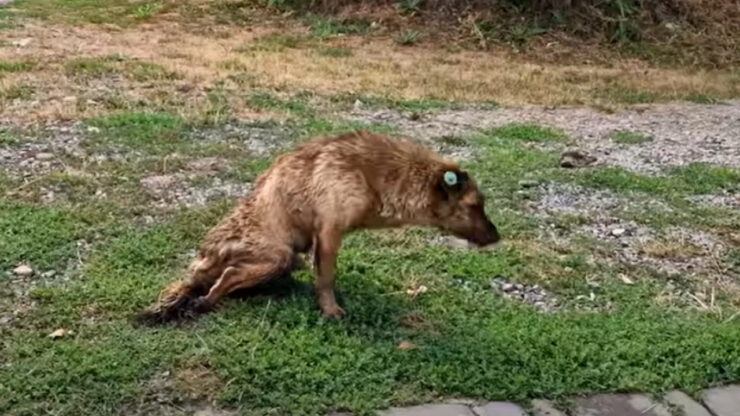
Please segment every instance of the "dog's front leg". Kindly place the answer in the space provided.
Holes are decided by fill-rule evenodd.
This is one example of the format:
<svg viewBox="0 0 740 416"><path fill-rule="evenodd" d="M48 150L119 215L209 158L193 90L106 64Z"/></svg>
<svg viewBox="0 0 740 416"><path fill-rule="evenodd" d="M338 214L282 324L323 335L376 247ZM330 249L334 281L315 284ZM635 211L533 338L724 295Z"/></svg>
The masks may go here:
<svg viewBox="0 0 740 416"><path fill-rule="evenodd" d="M346 312L337 304L334 293L336 260L338 252L341 245L342 232L333 228L325 228L320 231L317 239L315 249L315 260L317 276L316 285L316 292L318 304L324 316L331 318L340 319Z"/></svg>

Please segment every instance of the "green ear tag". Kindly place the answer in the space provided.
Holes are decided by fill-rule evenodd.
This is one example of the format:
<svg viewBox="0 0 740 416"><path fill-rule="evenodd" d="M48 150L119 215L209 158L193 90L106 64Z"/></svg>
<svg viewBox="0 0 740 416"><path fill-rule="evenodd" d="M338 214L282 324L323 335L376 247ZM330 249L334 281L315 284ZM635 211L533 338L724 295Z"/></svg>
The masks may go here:
<svg viewBox="0 0 740 416"><path fill-rule="evenodd" d="M458 178L456 173L452 171L446 171L444 174L444 180L447 185L452 186L456 185L458 182Z"/></svg>

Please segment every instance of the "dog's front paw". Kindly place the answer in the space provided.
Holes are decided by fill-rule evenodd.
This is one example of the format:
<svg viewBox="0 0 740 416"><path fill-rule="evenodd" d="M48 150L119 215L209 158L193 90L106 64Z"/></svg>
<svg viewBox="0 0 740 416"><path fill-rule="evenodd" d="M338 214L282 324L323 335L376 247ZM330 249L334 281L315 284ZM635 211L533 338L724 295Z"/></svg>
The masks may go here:
<svg viewBox="0 0 740 416"><path fill-rule="evenodd" d="M322 314L327 318L336 320L341 319L345 314L346 316L346 311L342 308L336 303L330 304L323 304L319 306L321 306Z"/></svg>

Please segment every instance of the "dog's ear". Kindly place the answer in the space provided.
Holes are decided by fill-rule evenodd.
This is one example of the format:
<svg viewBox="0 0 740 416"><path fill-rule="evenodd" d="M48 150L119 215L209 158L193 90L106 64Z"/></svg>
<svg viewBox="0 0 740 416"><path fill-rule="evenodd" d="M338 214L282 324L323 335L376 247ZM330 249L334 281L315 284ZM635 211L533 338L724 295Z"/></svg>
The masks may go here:
<svg viewBox="0 0 740 416"><path fill-rule="evenodd" d="M457 169L446 169L439 174L438 183L438 189L440 190L444 200L455 199L467 189L469 178L467 172Z"/></svg>

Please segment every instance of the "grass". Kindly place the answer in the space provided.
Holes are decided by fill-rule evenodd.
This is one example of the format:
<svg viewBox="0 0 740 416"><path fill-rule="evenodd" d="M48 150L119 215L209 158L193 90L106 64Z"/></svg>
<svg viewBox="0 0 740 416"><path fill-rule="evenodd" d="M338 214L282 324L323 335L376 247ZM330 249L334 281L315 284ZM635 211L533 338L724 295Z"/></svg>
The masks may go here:
<svg viewBox="0 0 740 416"><path fill-rule="evenodd" d="M340 322L326 322L315 307L310 271L298 271L292 280L280 281L251 297L227 300L219 310L185 326L150 329L133 325L129 317L154 300L160 288L183 273L188 254L203 235L231 206L230 201L216 201L204 207L181 209L147 226L136 220L140 213L151 214L121 197L117 210L89 205L92 192L72 190L81 197L51 208L4 198L0 209L0 228L6 232L0 247L4 270L26 261L38 270L59 269L77 258L77 240L87 239L94 245L67 284L39 284L29 291L37 306L23 313L11 327L0 327L5 372L0 387L0 412L11 415L47 413L112 415L124 412L162 413L172 406L187 409L194 403L209 402L250 415L273 413L307 415L346 410L364 414L393 405L406 405L450 396L523 401L535 397L563 399L583 392L637 390L656 392L677 388L692 391L708 385L740 380L740 329L719 316L665 309L653 301L665 287L647 273L630 286L613 281L618 268L588 259L598 249L585 241L556 251L537 242L538 222L525 215L516 196L519 178L574 180L614 189L688 193L728 188L737 183L737 171L701 165L689 166L663 178L645 178L609 170L575 173L575 178L557 172L557 155L525 146L528 141L563 140L563 134L537 125L510 125L469 138L448 139L457 144L477 146L479 158L466 164L489 198L492 216L509 243L493 253L446 249L428 243L437 232L424 229L353 233L345 240L339 259L339 300L350 314ZM187 123L174 115L156 113L123 113L87 121L101 131L88 138L94 146L120 146L149 156L124 166L90 166L113 187L125 176L135 178L161 166L161 154L191 154ZM505 300L491 291L490 280L496 276L544 286L561 299L564 309L556 314L542 314L522 304ZM392 126L334 122L310 116L284 124L295 131L291 136L337 133L363 127L390 133ZM221 148L219 155L244 165L226 174L250 181L269 166L270 159L248 159ZM682 246L644 246L650 253L668 258L693 254L695 249ZM291 101L267 92L252 98L264 108L285 108ZM406 296L405 290L422 283L430 290L419 297ZM71 329L74 334L54 341L46 336L57 328ZM608 306L612 313L583 313L582 308ZM0 313L12 307L14 295L0 302ZM170 169L178 169L187 159L172 157ZM402 340L418 346L410 351L396 348ZM587 282L600 281L598 289Z"/></svg>
<svg viewBox="0 0 740 416"><path fill-rule="evenodd" d="M620 130L618 131L613 131L610 135L611 140L617 143L629 145L641 144L652 140L651 137L638 132Z"/></svg>
<svg viewBox="0 0 740 416"><path fill-rule="evenodd" d="M616 256L621 247L578 236L578 228L600 220L578 214L550 218L534 205L537 189L523 190L521 181L570 183L611 191L635 206L607 213L657 231L677 226L713 233L729 241L740 222L734 210L698 207L685 200L692 195L740 192L740 171L701 163L688 165L659 176L640 175L620 168L599 167L566 171L558 167L558 152L531 143L568 143L566 133L538 124L509 124L468 136L437 137L444 146L473 147L478 158L461 162L486 193L488 210L506 240L503 246L490 253L450 249L429 243L440 234L430 229L356 232L345 239L338 263L338 299L350 314L339 323L322 320L314 301L311 272L302 271L249 297L229 299L215 312L182 327L142 328L128 319L154 300L162 287L182 275L202 235L232 207L233 200L212 199L203 206L160 208L139 182L147 176L181 174L189 192L216 184L251 182L270 165L273 156L250 157L252 142L282 139L277 148L318 135L338 134L361 128L381 133L397 133L397 125L342 120L340 113L355 106L417 114L472 106L493 108L498 104L606 104L619 106L681 98L708 103L738 95L740 78L730 72L641 67L643 63L564 65L520 55L438 49L431 33L424 48L404 48L393 43L394 27L384 39L360 38L377 30L368 20L308 17L306 32L262 25L249 2L217 2L215 20L199 21L208 9L192 6L191 15L165 1L18 0L13 6L13 23L29 16L46 19L44 24L13 27L18 36L45 40L47 59L36 61L35 41L26 46L24 58L5 59L0 97L5 119L22 119L32 103L60 105L48 96L75 96L109 80L117 83L88 119L79 133L84 156L59 156L65 167L24 177L12 169L0 171L0 317L13 319L0 327L0 414L14 416L43 414L76 415L167 414L192 411L205 404L249 414L313 415L346 410L363 415L382 408L461 397L483 400L522 400L544 397L559 400L590 392L644 391L657 394L677 387L691 393L708 386L740 382L740 327L729 319L740 307L740 290L717 286L717 304L710 310L697 309L691 300L663 301L669 282L694 295L705 288L703 273L668 278L650 268L621 263ZM527 305L504 299L490 288L497 275L515 282L540 285L559 300L559 312L543 315ZM702 247L663 240L641 246L644 253L667 260L695 256ZM28 142L43 143L50 138L25 130L0 130L0 151L14 152ZM26 262L38 272L54 269L57 277L18 279L8 272ZM731 249L716 261L730 277L740 269L740 252ZM509 40L520 45L536 34L526 26L510 28ZM168 31L155 42L127 28L143 24L156 35L165 23ZM216 157L217 173L204 172L189 163L205 157ZM406 16L418 14L421 2L402 0L397 9ZM645 139L629 131L615 133L613 140L633 143ZM406 296L406 290L424 284L429 291L417 297ZM671 209L655 213L644 199L657 200ZM47 335L60 327L74 332L55 341ZM59 195L52 203L40 200L51 189ZM417 349L398 349L401 340L413 343ZM623 284L618 275L627 274L635 284ZM81 120L78 113L64 113L69 120ZM269 2L280 9L291 1ZM231 123L242 116L256 121ZM63 36L71 25L75 36Z"/></svg>
<svg viewBox="0 0 740 416"><path fill-rule="evenodd" d="M417 44L421 39L421 33L418 31L409 29L401 32L396 35L395 40L399 45L408 46Z"/></svg>
<svg viewBox="0 0 740 416"><path fill-rule="evenodd" d="M501 138L508 140L517 141L540 142L561 142L566 140L567 136L562 132L551 128L533 124L518 124L514 123L488 130L483 134L490 136Z"/></svg>
<svg viewBox="0 0 740 416"><path fill-rule="evenodd" d="M327 39L341 36L352 35L361 35L370 33L373 30L370 22L365 20L345 19L341 19L322 17L313 18L310 24L312 34L319 39Z"/></svg>
<svg viewBox="0 0 740 416"><path fill-rule="evenodd" d="M34 62L22 60L18 61L4 61L0 60L0 74L4 73L17 72L25 72L33 70L36 66Z"/></svg>

